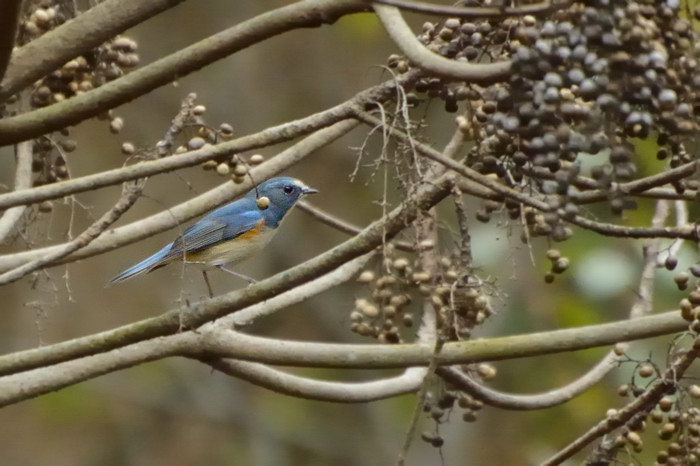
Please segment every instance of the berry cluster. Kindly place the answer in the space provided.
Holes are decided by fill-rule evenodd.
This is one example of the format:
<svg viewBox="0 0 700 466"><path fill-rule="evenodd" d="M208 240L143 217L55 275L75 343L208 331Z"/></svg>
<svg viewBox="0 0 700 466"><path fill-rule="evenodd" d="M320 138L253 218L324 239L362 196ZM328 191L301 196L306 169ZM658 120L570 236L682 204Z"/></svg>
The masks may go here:
<svg viewBox="0 0 700 466"><path fill-rule="evenodd" d="M581 171L580 158L592 154L601 154L603 159L590 170L596 185L588 188L610 190L609 203L611 210L618 214L637 205L632 199L614 191L614 182L623 182L634 177L638 170L639 159L635 151L635 141L654 137L658 146L657 157L675 167L693 160L684 146L700 128L695 117L696 109L700 107L700 68L694 56L696 46L693 28L676 0L585 0L568 4L543 17L528 16L478 20L446 19L442 25L426 23L419 38L429 49L447 58L470 63L509 60L513 62L511 78L506 82L482 86L427 77L416 83L415 92L443 100L447 112L457 112L464 101L464 113L457 117L458 127L476 141L467 163L484 174L496 177L509 186L540 194L551 203L553 215L538 216L535 212L522 212L518 202L506 207L512 219L524 214L532 235L546 235L558 241L571 236L563 227L560 217L577 214L579 208L567 197L571 190L587 189L574 183ZM389 58L389 65L399 73L411 68L406 58L394 55ZM486 205L478 214L486 222L496 207ZM682 180L675 188L681 191L686 188Z"/></svg>

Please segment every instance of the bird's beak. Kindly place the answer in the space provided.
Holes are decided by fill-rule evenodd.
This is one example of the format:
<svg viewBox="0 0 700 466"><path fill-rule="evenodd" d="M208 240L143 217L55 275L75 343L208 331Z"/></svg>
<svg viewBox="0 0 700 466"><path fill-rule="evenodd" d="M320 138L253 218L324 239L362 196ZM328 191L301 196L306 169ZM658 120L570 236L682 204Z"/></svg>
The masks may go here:
<svg viewBox="0 0 700 466"><path fill-rule="evenodd" d="M305 188L302 188L302 194L306 195L309 194L313 194L318 193L318 190L311 188L307 187L303 187Z"/></svg>

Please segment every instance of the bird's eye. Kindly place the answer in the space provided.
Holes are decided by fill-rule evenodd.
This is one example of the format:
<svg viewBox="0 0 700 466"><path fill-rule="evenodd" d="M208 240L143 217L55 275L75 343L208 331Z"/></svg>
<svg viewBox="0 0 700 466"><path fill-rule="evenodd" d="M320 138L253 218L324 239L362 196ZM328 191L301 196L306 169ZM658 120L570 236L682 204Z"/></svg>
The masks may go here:
<svg viewBox="0 0 700 466"><path fill-rule="evenodd" d="M287 185L283 187L283 191L287 194L291 194L293 192L294 188L292 185Z"/></svg>

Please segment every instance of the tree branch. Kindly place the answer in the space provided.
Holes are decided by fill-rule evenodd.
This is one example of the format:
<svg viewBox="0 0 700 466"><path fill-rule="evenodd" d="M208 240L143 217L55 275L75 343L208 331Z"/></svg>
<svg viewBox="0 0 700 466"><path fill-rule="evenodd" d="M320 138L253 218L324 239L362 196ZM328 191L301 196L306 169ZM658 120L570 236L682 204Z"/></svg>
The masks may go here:
<svg viewBox="0 0 700 466"><path fill-rule="evenodd" d="M623 425L638 413L651 411L665 394L675 391L677 382L700 354L698 341L696 338L694 347L680 356L665 370L663 375L644 393L621 409L617 411L615 415L607 418L543 463L542 466L552 466L562 464L566 459L570 458L598 438Z"/></svg>
<svg viewBox="0 0 700 466"><path fill-rule="evenodd" d="M32 173L33 145L31 141L16 144L16 161L17 163L15 177L15 192L21 190L29 189L32 185ZM26 206L20 205L8 209L4 211L0 220L0 242L4 242L13 231L25 212Z"/></svg>
<svg viewBox="0 0 700 466"><path fill-rule="evenodd" d="M2 11L2 15L0 15L0 82L1 82L7 70L8 64L14 48L18 27L22 1L20 0L0 0L0 11Z"/></svg>
<svg viewBox="0 0 700 466"><path fill-rule="evenodd" d="M79 193L179 169L195 166L207 161L295 139L354 116L354 105L362 106L372 102L381 102L394 97L396 86L411 85L418 77L419 73L408 73L397 80L390 80L361 92L352 98L333 107L306 117L270 127L262 131L212 146L171 157L167 157L153 161L142 162L134 165L34 188L0 195L0 209L25 204L29 204L63 197L67 195Z"/></svg>
<svg viewBox="0 0 700 466"><path fill-rule="evenodd" d="M429 51L415 36L404 20L399 10L392 6L382 5L375 3L372 7L392 40L406 57L416 66L433 74L451 80L456 80L485 85L505 81L510 77L511 69L511 61L475 64L459 62L442 57Z"/></svg>
<svg viewBox="0 0 700 466"><path fill-rule="evenodd" d="M548 408L562 404L580 395L597 383L616 366L616 356L612 353L608 353L604 358L582 376L564 386L538 394L508 394L490 388L481 384L474 380L467 374L457 368L449 367L441 367L436 370L437 374L455 386L485 403L486 405L509 410L535 410Z"/></svg>
<svg viewBox="0 0 700 466"><path fill-rule="evenodd" d="M194 44L89 92L46 107L13 117L0 120L0 146L14 143L48 133L74 124L125 103L227 56L269 38L297 28L318 26L331 23L344 15L367 10L367 4L360 0L304 0L265 13Z"/></svg>
<svg viewBox="0 0 700 466"><path fill-rule="evenodd" d="M243 183L239 185L229 182L219 186L197 197L159 213L115 229L94 241L91 245L51 265L57 265L82 259L113 250L174 227L211 209L245 193L253 187L252 180L262 181L288 168L320 148L330 143L356 126L356 121L347 120L316 132L258 167L251 170ZM58 245L0 256L0 271L17 267L27 262L51 254L60 249L63 245Z"/></svg>
<svg viewBox="0 0 700 466"><path fill-rule="evenodd" d="M282 394L306 399L344 403L361 403L379 400L403 394L415 392L423 381L424 368L409 368L402 374L398 376L363 382L336 382L315 380L286 373L260 364L228 359L202 360L201 361L226 374Z"/></svg>
<svg viewBox="0 0 700 466"><path fill-rule="evenodd" d="M70 60L96 47L118 34L182 2L184 0L153 0L146 2L139 0L106 0L53 30L39 37L16 50L11 59L3 80L0 72L0 103L4 102L7 98L63 65ZM5 11L2 7L4 18Z"/></svg>
<svg viewBox="0 0 700 466"><path fill-rule="evenodd" d="M419 211L428 209L448 195L452 181L450 177L441 177L440 179L424 183L417 192L385 217L374 222L353 238L320 255L286 271L281 272L267 279L250 285L246 288L198 303L186 309L176 308L159 316L93 335L0 357L0 375L18 372L77 358L92 355L149 339L178 332L185 328L196 328L206 323L277 295L326 274L352 259L369 252L397 234L413 221ZM204 354L209 357L217 355Z"/></svg>
<svg viewBox="0 0 700 466"><path fill-rule="evenodd" d="M381 345L335 344L277 340L252 336L210 325L200 330L177 333L175 328L172 335L131 344L124 342L124 347L103 353L110 339L109 332L21 353L0 357L3 374L20 372L0 378L0 406L11 404L121 369L141 363L178 355L201 360L222 357L270 364L309 367L369 368L424 367L435 361L441 365L451 365L535 356L608 345L614 342L643 338L676 332L688 327L676 310L664 314L639 318L633 320L525 335L446 343L436 355L433 344ZM92 339L92 350L73 357L81 359L56 361L56 351L65 346ZM37 352L46 349L46 357L29 372L25 372ZM148 325L161 317L133 324L132 327ZM7 372L9 359L15 359L14 370ZM272 376L268 372L250 375L262 378ZM235 292L208 303L241 294ZM64 348L60 354L67 355ZM668 371L681 366L675 365Z"/></svg>
<svg viewBox="0 0 700 466"><path fill-rule="evenodd" d="M136 201L140 197L142 190L142 186L137 187L132 186L117 202L114 206L99 219L73 240L59 247L56 251L4 273L0 275L0 286L16 281L29 274L59 260L80 249L85 247L102 234L111 225L121 217Z"/></svg>

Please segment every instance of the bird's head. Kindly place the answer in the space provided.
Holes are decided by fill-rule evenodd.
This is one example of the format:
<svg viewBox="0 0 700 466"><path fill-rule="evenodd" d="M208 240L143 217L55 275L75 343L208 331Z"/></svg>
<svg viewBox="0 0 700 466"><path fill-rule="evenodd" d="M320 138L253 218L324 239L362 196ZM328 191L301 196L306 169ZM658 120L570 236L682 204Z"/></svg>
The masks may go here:
<svg viewBox="0 0 700 466"><path fill-rule="evenodd" d="M265 197L269 199L270 206L285 212L291 208L303 195L317 193L318 191L307 186L299 180L289 177L280 177L268 180L262 183L255 189L251 190L248 195L258 199Z"/></svg>

